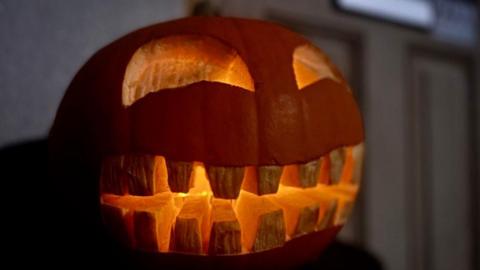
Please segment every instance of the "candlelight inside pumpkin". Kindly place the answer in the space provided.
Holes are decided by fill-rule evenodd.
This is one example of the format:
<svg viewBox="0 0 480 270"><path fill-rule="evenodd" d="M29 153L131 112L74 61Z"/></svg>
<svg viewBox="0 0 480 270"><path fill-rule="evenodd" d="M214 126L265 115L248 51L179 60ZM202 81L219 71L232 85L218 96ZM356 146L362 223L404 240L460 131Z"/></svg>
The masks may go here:
<svg viewBox="0 0 480 270"><path fill-rule="evenodd" d="M260 251L280 246L290 239L305 234L343 224L350 211L358 189L357 171L362 158L363 144L336 150L314 161L299 165L273 166L218 167L206 166L200 162L187 163L166 161L163 156L142 155L109 157L104 160L101 179L102 194L101 199L105 222L123 242L136 249L163 252L182 252L200 254L236 254ZM346 152L342 155L333 155L335 151ZM268 182L262 190L262 182ZM179 186L186 189L177 190Z"/></svg>

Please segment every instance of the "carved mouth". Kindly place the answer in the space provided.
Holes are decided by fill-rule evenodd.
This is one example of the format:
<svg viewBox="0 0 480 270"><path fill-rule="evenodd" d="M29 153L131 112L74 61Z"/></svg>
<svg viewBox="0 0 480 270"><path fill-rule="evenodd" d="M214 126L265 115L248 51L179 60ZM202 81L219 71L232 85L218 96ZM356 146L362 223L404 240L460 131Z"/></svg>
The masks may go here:
<svg viewBox="0 0 480 270"><path fill-rule="evenodd" d="M339 148L320 158L301 164L293 164L282 166L260 166L230 167L212 166L198 162L170 161L161 156L137 155L109 156L103 160L101 178L101 202L104 222L117 239L134 249L159 252L175 252L199 254L228 255L262 251L281 246L288 240L301 235L343 224L351 209L357 192L363 156L363 144Z"/></svg>

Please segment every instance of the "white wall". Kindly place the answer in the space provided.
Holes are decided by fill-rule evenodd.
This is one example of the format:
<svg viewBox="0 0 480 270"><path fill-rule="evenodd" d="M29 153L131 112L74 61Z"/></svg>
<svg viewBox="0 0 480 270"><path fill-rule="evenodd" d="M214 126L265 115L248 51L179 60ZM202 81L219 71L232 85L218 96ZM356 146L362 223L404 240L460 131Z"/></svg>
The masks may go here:
<svg viewBox="0 0 480 270"><path fill-rule="evenodd" d="M78 69L97 50L117 38L140 27L178 17L185 16L185 1L169 0L165 1L147 0L136 1L124 0L87 0L77 1L47 0L39 1L17 0L0 0L0 148L8 144L46 136L54 117L57 108L65 90Z"/></svg>

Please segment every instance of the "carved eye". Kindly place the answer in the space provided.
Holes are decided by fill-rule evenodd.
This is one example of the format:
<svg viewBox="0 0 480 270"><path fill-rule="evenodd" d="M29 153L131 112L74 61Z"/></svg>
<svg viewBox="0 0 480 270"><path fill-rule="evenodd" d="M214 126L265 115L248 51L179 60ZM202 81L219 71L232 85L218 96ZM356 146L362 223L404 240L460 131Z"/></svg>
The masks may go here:
<svg viewBox="0 0 480 270"><path fill-rule="evenodd" d="M301 90L307 86L315 82L325 78L329 78L338 82L340 82L340 80L334 73L332 69L326 56L317 48L310 44L306 44L297 47L294 51L293 56L293 69L294 71L298 89Z"/></svg>
<svg viewBox="0 0 480 270"><path fill-rule="evenodd" d="M122 100L124 106L129 106L139 99L151 92L155 92L164 89L181 87L201 81L219 82L239 87L249 91L254 91L253 81L246 65L236 51L220 41L207 36L189 35L177 35L154 40L142 46L135 52L127 66L122 89Z"/></svg>

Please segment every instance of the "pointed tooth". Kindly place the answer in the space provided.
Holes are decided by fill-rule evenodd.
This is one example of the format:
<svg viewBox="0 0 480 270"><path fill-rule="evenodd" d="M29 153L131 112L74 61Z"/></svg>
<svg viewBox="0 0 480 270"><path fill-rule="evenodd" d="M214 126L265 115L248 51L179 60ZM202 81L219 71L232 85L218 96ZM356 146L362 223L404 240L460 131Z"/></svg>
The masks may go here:
<svg viewBox="0 0 480 270"><path fill-rule="evenodd" d="M266 196L258 196L248 192L242 191L236 204L236 212L241 228L242 240L242 244L245 249L249 251L261 251L281 246L284 244L286 235L285 230L284 214L282 208L273 202Z"/></svg>
<svg viewBox="0 0 480 270"><path fill-rule="evenodd" d="M319 176L321 162L320 164L320 159L318 159L300 165L299 168L300 178L300 182L302 187L312 187L316 186Z"/></svg>
<svg viewBox="0 0 480 270"><path fill-rule="evenodd" d="M247 191L260 195L276 193L278 190L281 174L282 176L283 166L262 166L254 167L256 166L251 166L246 168L246 170L242 188Z"/></svg>
<svg viewBox="0 0 480 270"><path fill-rule="evenodd" d="M168 184L172 192L180 192L187 193L193 185L193 179L191 176L192 174L193 162L169 161L167 161L168 175Z"/></svg>
<svg viewBox="0 0 480 270"><path fill-rule="evenodd" d="M218 198L231 199L235 199L238 197L244 176L245 168L243 167L231 167L211 166L207 166L207 171L210 184L214 197Z"/></svg>
<svg viewBox="0 0 480 270"><path fill-rule="evenodd" d="M208 242L209 224L209 211L208 196L187 196L180 212L176 218L175 225L173 232L173 238L171 250L180 252L189 253L201 254L205 253L205 248Z"/></svg>
<svg viewBox="0 0 480 270"><path fill-rule="evenodd" d="M124 171L128 174L128 178L127 182L129 194L136 195L146 196L155 194L155 156L151 155L128 155L124 157L123 166Z"/></svg>
<svg viewBox="0 0 480 270"><path fill-rule="evenodd" d="M337 184L339 183L342 176L343 168L345 161L345 149L343 148L339 148L330 152L329 156L330 160L330 175L331 183L333 184Z"/></svg>
<svg viewBox="0 0 480 270"><path fill-rule="evenodd" d="M212 202L211 227L209 245L209 254L214 255L222 255L237 254L241 252L241 236L240 225L237 219L231 203L229 200L219 199L213 199Z"/></svg>
<svg viewBox="0 0 480 270"><path fill-rule="evenodd" d="M102 162L100 185L100 189L102 193L110 193L118 195L124 195L125 175L122 171L123 161L123 156L111 156L109 157L105 157Z"/></svg>

